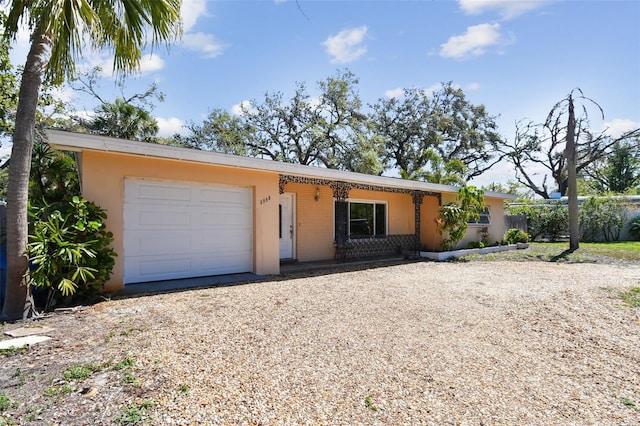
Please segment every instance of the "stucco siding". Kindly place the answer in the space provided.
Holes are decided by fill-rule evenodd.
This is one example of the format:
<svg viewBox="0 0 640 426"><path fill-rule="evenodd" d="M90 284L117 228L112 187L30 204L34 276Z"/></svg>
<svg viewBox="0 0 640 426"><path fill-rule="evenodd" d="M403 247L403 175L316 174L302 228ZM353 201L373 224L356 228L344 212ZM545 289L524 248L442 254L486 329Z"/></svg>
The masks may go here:
<svg viewBox="0 0 640 426"><path fill-rule="evenodd" d="M431 196L424 196L421 208L421 219L420 238L421 248L427 251L434 251L440 248L442 239L439 233L437 224L435 220L438 216L439 202L437 197Z"/></svg>
<svg viewBox="0 0 640 426"><path fill-rule="evenodd" d="M114 290L122 287L124 274L123 265L123 201L124 181L126 177L206 183L239 186L252 188L254 209L253 240L254 272L258 274L279 274L279 253L272 247L278 247L278 177L277 173L261 172L189 162L92 151L83 151L81 159L82 181L83 195L88 199L95 202L108 212L107 227L114 235L113 247L119 255L115 260L115 264L111 280L106 285L106 290Z"/></svg>
<svg viewBox="0 0 640 426"><path fill-rule="evenodd" d="M350 190L349 197L349 201L379 201L387 203L387 217L388 235L415 234L415 210L411 195L404 193L379 192L364 190Z"/></svg>
<svg viewBox="0 0 640 426"><path fill-rule="evenodd" d="M296 193L296 258L300 261L309 261L330 259L334 257L334 201L332 191L329 187L290 183L285 186L285 193ZM316 190L320 191L319 200L315 200Z"/></svg>

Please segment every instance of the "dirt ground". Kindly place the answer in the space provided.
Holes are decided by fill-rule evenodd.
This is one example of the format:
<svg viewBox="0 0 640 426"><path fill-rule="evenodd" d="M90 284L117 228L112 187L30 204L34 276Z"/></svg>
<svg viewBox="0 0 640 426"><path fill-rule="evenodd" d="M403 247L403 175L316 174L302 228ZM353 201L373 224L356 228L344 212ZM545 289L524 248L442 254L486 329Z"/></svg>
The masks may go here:
<svg viewBox="0 0 640 426"><path fill-rule="evenodd" d="M558 264L545 262L475 261L443 263L419 262L293 274L260 282L109 300L93 305L49 314L37 322L2 325L1 332L32 325L51 327L50 341L0 355L0 425L112 425L125 424L228 425L345 425L349 424L416 425L640 425L640 309L626 306L618 294L640 284L640 264Z"/></svg>

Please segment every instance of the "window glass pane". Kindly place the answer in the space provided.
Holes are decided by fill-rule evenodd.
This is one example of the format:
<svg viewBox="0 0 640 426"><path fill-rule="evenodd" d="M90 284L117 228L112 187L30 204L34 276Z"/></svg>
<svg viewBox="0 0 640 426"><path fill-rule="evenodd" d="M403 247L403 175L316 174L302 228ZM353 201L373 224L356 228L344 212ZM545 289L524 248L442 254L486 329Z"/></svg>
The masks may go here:
<svg viewBox="0 0 640 426"><path fill-rule="evenodd" d="M374 231L374 215L373 204L363 203L350 203L350 212L349 229L351 238L360 238L372 236Z"/></svg>
<svg viewBox="0 0 640 426"><path fill-rule="evenodd" d="M477 220L472 219L468 222L471 224L481 224L486 225L490 224L490 215L488 207L487 206L480 214L479 220L475 221Z"/></svg>
<svg viewBox="0 0 640 426"><path fill-rule="evenodd" d="M375 204L375 236L382 236L386 235L386 204Z"/></svg>

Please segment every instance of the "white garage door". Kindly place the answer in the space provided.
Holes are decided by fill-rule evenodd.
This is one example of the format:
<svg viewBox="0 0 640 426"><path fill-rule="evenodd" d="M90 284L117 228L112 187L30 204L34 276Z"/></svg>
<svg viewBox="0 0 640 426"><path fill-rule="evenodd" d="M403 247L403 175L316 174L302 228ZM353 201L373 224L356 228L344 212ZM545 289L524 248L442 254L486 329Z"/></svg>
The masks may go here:
<svg viewBox="0 0 640 426"><path fill-rule="evenodd" d="M130 283L244 272L252 271L252 192L249 188L139 179L125 179L124 222L124 282Z"/></svg>

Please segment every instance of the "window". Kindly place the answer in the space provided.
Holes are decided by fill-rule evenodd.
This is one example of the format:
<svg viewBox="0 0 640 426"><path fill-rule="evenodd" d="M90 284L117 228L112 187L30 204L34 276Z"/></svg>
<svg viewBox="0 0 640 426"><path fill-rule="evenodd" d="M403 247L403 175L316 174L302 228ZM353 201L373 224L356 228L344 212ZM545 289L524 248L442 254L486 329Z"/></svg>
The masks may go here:
<svg viewBox="0 0 640 426"><path fill-rule="evenodd" d="M365 202L349 202L349 228L348 232L350 238L367 238L385 236L387 233L387 205L383 203Z"/></svg>
<svg viewBox="0 0 640 426"><path fill-rule="evenodd" d="M486 207L485 208L479 215L480 216L478 222L473 219L469 220L469 224L474 225L490 225L490 214L489 209L490 208Z"/></svg>

